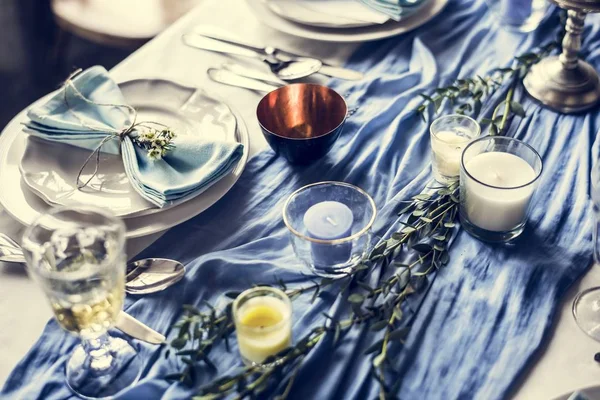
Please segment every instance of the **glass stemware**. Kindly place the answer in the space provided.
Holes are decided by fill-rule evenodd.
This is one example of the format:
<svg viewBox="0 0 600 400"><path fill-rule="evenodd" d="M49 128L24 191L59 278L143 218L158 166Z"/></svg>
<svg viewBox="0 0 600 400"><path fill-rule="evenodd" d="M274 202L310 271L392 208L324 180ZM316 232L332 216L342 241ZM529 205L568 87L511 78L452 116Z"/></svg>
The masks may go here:
<svg viewBox="0 0 600 400"><path fill-rule="evenodd" d="M576 322L581 329L592 338L600 341L600 287L593 287L578 293L573 303L572 311ZM600 245L599 240L600 218L600 163L596 163L592 170L591 177L591 195L593 203L594 217L593 241L594 251L594 259L596 263L600 262Z"/></svg>
<svg viewBox="0 0 600 400"><path fill-rule="evenodd" d="M66 366L66 380L70 389L80 397L97 399L110 397L136 382L141 372L141 361L135 349L125 340L108 336L107 331L116 321L122 309L124 299L126 260L124 248L125 227L122 222L105 211L91 207L83 206L70 208L57 208L37 219L24 233L23 248L29 273L45 292L57 320L62 328L80 337L82 342L74 351Z"/></svg>

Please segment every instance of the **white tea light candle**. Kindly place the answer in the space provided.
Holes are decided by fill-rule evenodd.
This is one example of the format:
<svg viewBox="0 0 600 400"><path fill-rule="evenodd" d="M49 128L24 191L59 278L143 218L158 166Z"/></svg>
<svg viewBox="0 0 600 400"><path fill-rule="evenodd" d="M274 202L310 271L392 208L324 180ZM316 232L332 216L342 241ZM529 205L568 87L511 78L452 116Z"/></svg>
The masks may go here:
<svg viewBox="0 0 600 400"><path fill-rule="evenodd" d="M467 162L465 167L473 179L465 178L465 208L470 222L479 227L490 231L501 232L512 230L525 220L527 207L534 190L533 186L528 185L536 176L534 169L523 159L513 154L502 152L488 152L477 155ZM503 188L508 190L502 190L497 188Z"/></svg>
<svg viewBox="0 0 600 400"><path fill-rule="evenodd" d="M233 306L233 311L239 350L244 362L248 364L262 364L268 357L276 354L291 345L292 341L291 318L292 312L290 300L285 293L278 289L267 287L257 287L246 291L239 295Z"/></svg>
<svg viewBox="0 0 600 400"><path fill-rule="evenodd" d="M432 145L434 168L436 172L443 176L450 177L458 177L460 170L460 159L463 149L469 141L469 138L452 131L441 131L436 134L436 140L432 140L431 147Z"/></svg>
<svg viewBox="0 0 600 400"><path fill-rule="evenodd" d="M309 237L316 239L327 240L334 240L344 238L351 235L351 230L354 220L352 210L343 203L335 201L324 201L313 205L304 213L303 221ZM316 264L323 267L329 267L337 264L344 263L350 258L352 247L351 242L334 245L318 243L311 243L313 259Z"/></svg>
<svg viewBox="0 0 600 400"><path fill-rule="evenodd" d="M460 163L462 152L469 142L480 134L480 128L478 123L471 118L463 115L447 115L437 119L432 123L430 128L431 138L432 160L432 170L434 178L441 183L447 183L458 179L460 172Z"/></svg>

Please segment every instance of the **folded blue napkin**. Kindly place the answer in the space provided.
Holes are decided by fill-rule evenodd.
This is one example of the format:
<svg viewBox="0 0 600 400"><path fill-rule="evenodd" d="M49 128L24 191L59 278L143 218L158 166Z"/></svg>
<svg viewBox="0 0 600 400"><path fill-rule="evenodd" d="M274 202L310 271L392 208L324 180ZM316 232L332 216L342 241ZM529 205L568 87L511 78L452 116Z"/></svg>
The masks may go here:
<svg viewBox="0 0 600 400"><path fill-rule="evenodd" d="M146 150L133 143L132 137L139 133L135 130L121 139L118 135L130 126L133 115L129 109L114 105L126 105L125 100L119 88L102 66L95 66L83 72L71 80L74 87L67 85L44 104L31 108L27 114L30 120L26 124L26 132L42 139L71 145L95 151L101 143L100 152L114 154L121 154L125 170L132 186L139 195L161 208L175 202L180 202L199 194L228 174L234 169L243 153L243 145L235 142L200 139L197 135L178 135L173 139L174 149L169 151L161 159L150 159Z"/></svg>

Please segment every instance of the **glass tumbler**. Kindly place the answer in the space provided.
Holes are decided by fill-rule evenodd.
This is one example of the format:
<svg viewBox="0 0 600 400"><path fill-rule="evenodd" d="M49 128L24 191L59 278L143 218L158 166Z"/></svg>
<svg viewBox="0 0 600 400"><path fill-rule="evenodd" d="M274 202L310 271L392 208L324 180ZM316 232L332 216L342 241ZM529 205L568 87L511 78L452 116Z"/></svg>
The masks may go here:
<svg viewBox="0 0 600 400"><path fill-rule="evenodd" d="M491 242L507 242L517 237L523 232L527 219L530 201L535 191L543 166L541 158L535 149L523 142L513 138L494 136L486 136L473 141L464 149L461 160L460 199L459 215L462 227L473 236L481 240Z"/></svg>
<svg viewBox="0 0 600 400"><path fill-rule="evenodd" d="M593 287L580 292L576 297L573 304L572 311L577 324L584 332L594 339L600 341L600 287ZM596 162L591 174L591 195L593 204L594 216L593 242L594 248L594 259L596 263L600 263L600 239L599 235L600 225L600 163Z"/></svg>
<svg viewBox="0 0 600 400"><path fill-rule="evenodd" d="M281 290L271 287L255 287L241 293L234 302L232 308L239 350L245 365L259 365L264 366L265 361L288 347L292 344L292 306L289 297ZM276 363L277 359L272 361Z"/></svg>
<svg viewBox="0 0 600 400"><path fill-rule="evenodd" d="M446 184L459 179L460 171L460 159L463 150L470 141L479 136L481 131L480 126L475 120L467 116L456 114L443 116L438 118L431 124L430 129L432 156L432 171L435 180L441 183Z"/></svg>
<svg viewBox="0 0 600 400"><path fill-rule="evenodd" d="M338 182L320 182L303 187L291 194L284 205L283 220L289 231L296 256L302 261L316 274L320 276L335 277L344 275L360 262L368 250L371 236L371 228L377 212L373 199L361 189L348 183Z"/></svg>
<svg viewBox="0 0 600 400"><path fill-rule="evenodd" d="M107 330L114 325L122 309L125 295L125 281L126 259L124 248L125 228L121 221L104 210L86 206L56 208L37 219L25 232L23 238L23 249L29 273L45 292L57 321L63 329L81 338L81 344L76 347L66 365L66 381L70 389L78 396L89 399L108 398L135 383L141 374L141 361L136 350L125 340L108 336Z"/></svg>

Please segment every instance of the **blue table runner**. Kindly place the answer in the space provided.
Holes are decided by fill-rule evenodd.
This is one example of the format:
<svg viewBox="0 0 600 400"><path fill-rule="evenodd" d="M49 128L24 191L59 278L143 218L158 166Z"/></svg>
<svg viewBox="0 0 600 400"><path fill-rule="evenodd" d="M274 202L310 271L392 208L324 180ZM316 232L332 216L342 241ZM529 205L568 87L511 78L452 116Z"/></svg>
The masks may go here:
<svg viewBox="0 0 600 400"><path fill-rule="evenodd" d="M390 228L401 201L420 192L431 178L428 126L414 112L420 101L417 95L458 78L485 73L494 67L510 65L512 57L552 40L558 27L556 14L545 21L539 29L530 35L518 35L499 30L483 1L451 0L443 13L421 29L395 38L362 46L348 64L369 74L362 82L331 81L331 86L346 96L350 108L355 110L331 154L308 167L291 166L268 150L255 156L234 188L211 209L166 233L139 257L170 257L186 263L188 270L184 281L164 292L145 297L128 297L126 311L159 331L174 335L170 328L181 315L181 304L225 304L225 291L242 290L255 283L273 282L276 277L288 281L305 282L281 219L282 204L291 192L306 184L324 180L345 181L362 187L373 196L380 211L374 232L383 237ZM402 380L397 397L404 399L495 399L508 397L525 370L532 365L538 352L548 338L563 293L591 266L592 209L588 198L590 166L599 157L596 136L600 120L597 109L580 115L561 115L541 107L518 91L528 117L514 120L508 133L534 146L544 158L544 170L526 231L513 246L484 244L459 231L450 250L451 262L430 281L429 289L410 301L405 319L414 324L404 348L395 349L391 358ZM305 360L290 397L294 399L376 399L378 385L370 373L370 359L361 353L378 338L364 328L351 331L335 349L329 340L322 341ZM34 347L17 366L0 393L2 399L63 399L72 396L63 382L65 361L78 341L51 321ZM194 390L161 378L183 368L174 357L164 358L164 347L139 344L147 364L140 383L118 398L125 399L188 399ZM311 305L309 294L294 301L294 335L297 339L325 320L321 312L338 315L345 310L333 290ZM218 374L209 368L200 368L198 386L236 370L241 365L234 339L231 354L220 345L211 352L211 359L219 368ZM586 23L584 49L587 60L600 70L600 21L591 15Z"/></svg>

